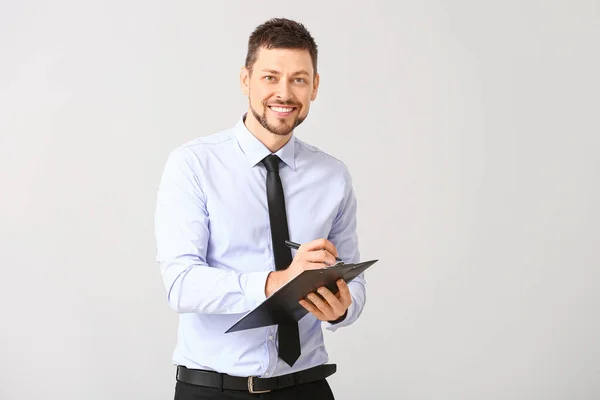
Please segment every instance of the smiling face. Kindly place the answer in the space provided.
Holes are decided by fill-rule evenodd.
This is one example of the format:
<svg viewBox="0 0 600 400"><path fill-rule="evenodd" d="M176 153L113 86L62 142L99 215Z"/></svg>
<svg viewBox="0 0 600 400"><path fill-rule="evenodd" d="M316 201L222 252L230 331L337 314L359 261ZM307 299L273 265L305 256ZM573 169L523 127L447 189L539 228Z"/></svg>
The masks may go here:
<svg viewBox="0 0 600 400"><path fill-rule="evenodd" d="M249 97L249 111L247 119L252 118L251 124L255 123L271 133L277 135L287 135L292 133L293 129L302 123L308 114L311 102L316 99L319 82L319 75L314 73L312 60L308 50L286 49L268 49L261 47L251 71L243 66L240 78L243 92Z"/></svg>

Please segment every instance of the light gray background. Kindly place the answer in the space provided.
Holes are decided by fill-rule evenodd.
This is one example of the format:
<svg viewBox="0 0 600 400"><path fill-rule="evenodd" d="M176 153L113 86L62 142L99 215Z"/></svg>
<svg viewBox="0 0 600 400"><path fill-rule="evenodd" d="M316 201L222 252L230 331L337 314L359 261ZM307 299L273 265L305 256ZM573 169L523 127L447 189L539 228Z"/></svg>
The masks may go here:
<svg viewBox="0 0 600 400"><path fill-rule="evenodd" d="M176 316L168 306L155 257L153 217L156 188L168 152L185 141L232 126L248 104L239 89L238 76L251 29L271 16L286 16L306 23L320 47L321 92L306 122L297 131L298 136L344 160L352 172L359 201L359 229L363 259L381 259L368 275L368 300L363 316L351 327L325 336L332 360L340 370L330 381L338 399L596 399L600 397L599 190L600 5L598 1L371 1L350 7L349 2L54 1L42 2L3 0L0 7L0 256L2 267L0 286L0 399L172 399L174 376L170 355L176 340Z"/></svg>

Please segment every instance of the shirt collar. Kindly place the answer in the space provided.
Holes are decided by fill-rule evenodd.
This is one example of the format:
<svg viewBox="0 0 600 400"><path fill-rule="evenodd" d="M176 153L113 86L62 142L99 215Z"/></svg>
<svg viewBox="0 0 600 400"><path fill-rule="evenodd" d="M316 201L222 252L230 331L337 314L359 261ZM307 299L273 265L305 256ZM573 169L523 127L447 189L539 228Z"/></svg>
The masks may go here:
<svg viewBox="0 0 600 400"><path fill-rule="evenodd" d="M273 153L247 129L244 122L246 117L246 113L244 113L236 125L234 129L235 136L242 151L245 155L252 168L267 156ZM295 171L295 138L293 133L289 141L279 150L275 154L287 165L293 170Z"/></svg>

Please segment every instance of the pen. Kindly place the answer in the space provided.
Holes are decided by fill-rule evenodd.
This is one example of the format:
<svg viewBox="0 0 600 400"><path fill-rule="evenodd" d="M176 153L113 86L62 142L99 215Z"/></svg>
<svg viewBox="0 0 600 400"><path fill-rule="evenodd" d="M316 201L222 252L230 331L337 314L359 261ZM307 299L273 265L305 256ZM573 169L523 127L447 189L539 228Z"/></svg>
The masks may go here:
<svg viewBox="0 0 600 400"><path fill-rule="evenodd" d="M301 245L297 243L287 240L286 239L285 244L290 248L294 248L292 249L298 250ZM338 257L336 257L336 261L339 262L343 261Z"/></svg>

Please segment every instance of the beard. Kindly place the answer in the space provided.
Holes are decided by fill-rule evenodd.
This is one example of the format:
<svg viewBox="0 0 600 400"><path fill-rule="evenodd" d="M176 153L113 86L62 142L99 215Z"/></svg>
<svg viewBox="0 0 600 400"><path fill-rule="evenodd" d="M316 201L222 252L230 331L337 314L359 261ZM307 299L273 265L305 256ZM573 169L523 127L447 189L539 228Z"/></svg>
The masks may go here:
<svg viewBox="0 0 600 400"><path fill-rule="evenodd" d="M267 118L267 112L268 108L267 104L263 102L263 114L261 115L256 111L250 102L250 109L254 117L265 129L274 134L277 135L285 136L289 134L307 118L299 116L300 106L291 102L275 102L271 104L277 104L283 106L291 106L296 107L298 114L292 122L291 124L286 122L286 120L282 118L278 118L278 123L270 123Z"/></svg>

